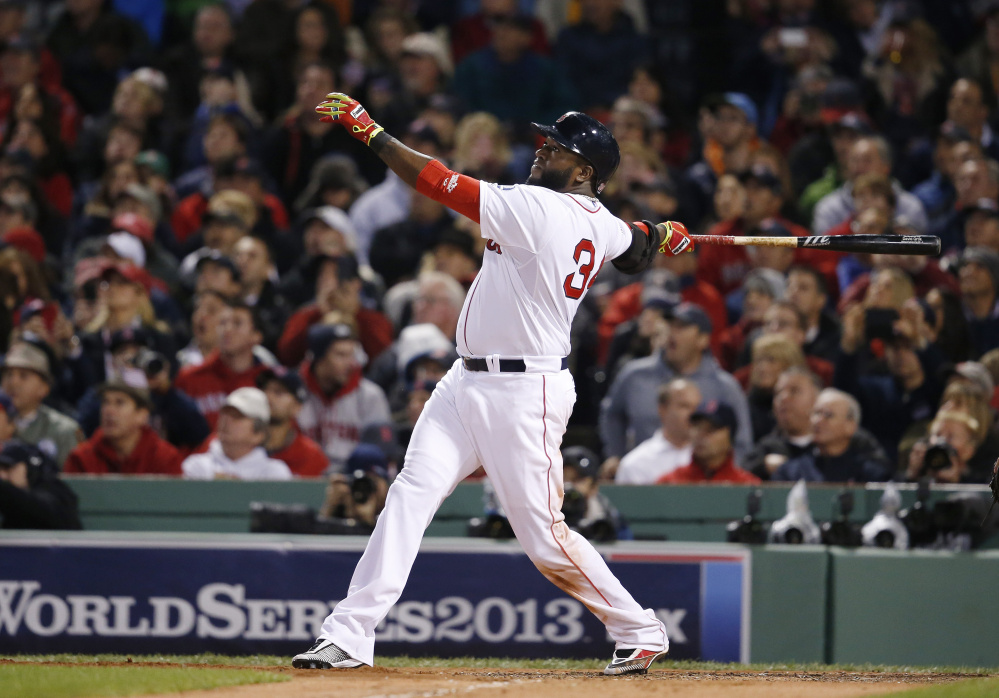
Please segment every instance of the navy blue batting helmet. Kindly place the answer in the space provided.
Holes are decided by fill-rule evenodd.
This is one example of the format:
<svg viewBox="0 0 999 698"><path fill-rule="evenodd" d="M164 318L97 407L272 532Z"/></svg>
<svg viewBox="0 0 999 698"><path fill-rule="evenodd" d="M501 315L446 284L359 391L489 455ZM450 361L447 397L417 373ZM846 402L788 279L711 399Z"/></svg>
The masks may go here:
<svg viewBox="0 0 999 698"><path fill-rule="evenodd" d="M609 129L595 119L581 112L572 111L560 116L552 126L531 122L534 129L544 136L552 139L564 147L586 159L595 168L596 178L596 190L599 194L618 166L620 159L619 146Z"/></svg>

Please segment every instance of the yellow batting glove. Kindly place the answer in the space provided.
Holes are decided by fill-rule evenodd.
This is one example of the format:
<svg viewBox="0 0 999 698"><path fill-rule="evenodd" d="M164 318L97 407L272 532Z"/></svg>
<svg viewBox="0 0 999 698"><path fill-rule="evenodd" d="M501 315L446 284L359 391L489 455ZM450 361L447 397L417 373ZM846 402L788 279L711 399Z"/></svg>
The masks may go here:
<svg viewBox="0 0 999 698"><path fill-rule="evenodd" d="M373 137L385 129L373 121L363 106L358 101L343 93L328 93L326 99L314 109L321 117L320 121L339 123L355 138L368 145Z"/></svg>
<svg viewBox="0 0 999 698"><path fill-rule="evenodd" d="M692 252L694 249L694 242L684 224L676 221L668 221L655 225L663 237L659 247L659 252L668 256L676 256L685 252Z"/></svg>

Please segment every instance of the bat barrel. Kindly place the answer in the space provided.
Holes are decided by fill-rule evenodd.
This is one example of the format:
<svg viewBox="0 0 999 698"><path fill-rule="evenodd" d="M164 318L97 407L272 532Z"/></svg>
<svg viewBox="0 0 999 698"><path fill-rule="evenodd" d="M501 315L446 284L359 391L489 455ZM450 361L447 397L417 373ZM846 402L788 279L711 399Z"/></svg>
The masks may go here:
<svg viewBox="0 0 999 698"><path fill-rule="evenodd" d="M798 238L797 248L824 249L847 252L865 253L938 256L941 251L941 242L938 237L927 235L850 234L839 236L811 236Z"/></svg>

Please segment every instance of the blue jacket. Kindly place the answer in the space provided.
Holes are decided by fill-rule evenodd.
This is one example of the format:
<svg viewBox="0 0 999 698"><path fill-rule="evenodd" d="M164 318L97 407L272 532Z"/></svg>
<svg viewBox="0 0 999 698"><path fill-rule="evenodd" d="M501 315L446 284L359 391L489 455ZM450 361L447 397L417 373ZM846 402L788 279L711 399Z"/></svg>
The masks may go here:
<svg viewBox="0 0 999 698"><path fill-rule="evenodd" d="M814 446L803 454L787 460L770 478L774 481L796 481L802 479L811 482L858 482L887 481L892 475L891 464L871 434L859 428L846 451L839 456L833 457L822 456Z"/></svg>

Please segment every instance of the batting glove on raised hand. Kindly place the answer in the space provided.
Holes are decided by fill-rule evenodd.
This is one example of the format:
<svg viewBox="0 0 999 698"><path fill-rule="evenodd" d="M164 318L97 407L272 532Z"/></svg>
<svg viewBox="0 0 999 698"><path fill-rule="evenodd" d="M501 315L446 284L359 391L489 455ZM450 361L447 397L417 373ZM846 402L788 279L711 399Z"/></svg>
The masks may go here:
<svg viewBox="0 0 999 698"><path fill-rule="evenodd" d="M326 99L314 109L321 115L321 121L339 123L355 138L368 145L373 137L385 129L373 121L364 108L358 101L343 93L334 92L326 95Z"/></svg>
<svg viewBox="0 0 999 698"><path fill-rule="evenodd" d="M656 227L662 236L662 240L659 246L659 252L668 256L675 256L685 252L692 252L694 249L694 242L684 224L676 221L665 221L667 222L657 224Z"/></svg>

